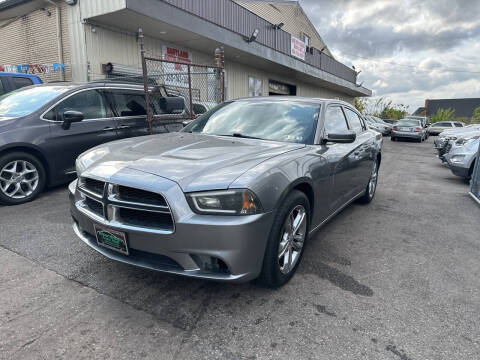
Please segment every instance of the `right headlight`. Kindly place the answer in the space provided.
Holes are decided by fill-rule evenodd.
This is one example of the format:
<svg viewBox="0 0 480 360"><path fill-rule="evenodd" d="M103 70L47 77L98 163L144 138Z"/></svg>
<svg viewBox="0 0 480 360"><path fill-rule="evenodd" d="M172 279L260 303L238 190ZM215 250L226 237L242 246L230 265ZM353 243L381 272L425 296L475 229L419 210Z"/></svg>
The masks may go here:
<svg viewBox="0 0 480 360"><path fill-rule="evenodd" d="M459 163L463 162L463 161L465 157L465 155L453 155L450 160L453 163Z"/></svg>
<svg viewBox="0 0 480 360"><path fill-rule="evenodd" d="M247 189L231 189L233 190L212 191L192 193L187 193L186 198L193 212L200 214L221 215L252 215L262 213L263 209L258 199L253 192Z"/></svg>

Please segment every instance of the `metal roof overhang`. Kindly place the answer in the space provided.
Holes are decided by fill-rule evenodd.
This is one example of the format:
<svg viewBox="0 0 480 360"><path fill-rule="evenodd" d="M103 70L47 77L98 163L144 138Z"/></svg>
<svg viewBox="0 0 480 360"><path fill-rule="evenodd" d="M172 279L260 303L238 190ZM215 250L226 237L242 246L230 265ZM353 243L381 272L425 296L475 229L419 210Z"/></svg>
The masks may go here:
<svg viewBox="0 0 480 360"><path fill-rule="evenodd" d="M30 13L34 11L45 7L51 4L43 0L6 0L0 3L0 21L4 21L16 18Z"/></svg>
<svg viewBox="0 0 480 360"><path fill-rule="evenodd" d="M155 0L126 0L126 8L110 13L92 17L89 21L122 29L135 33L141 27L146 35L201 52L213 54L216 48L223 46L225 50L226 59L254 67L279 76L282 79L292 79L334 90L353 96L371 96L371 90L359 86L334 75L321 70L302 61L255 42L249 43L245 42L242 36L206 20L161 1Z"/></svg>

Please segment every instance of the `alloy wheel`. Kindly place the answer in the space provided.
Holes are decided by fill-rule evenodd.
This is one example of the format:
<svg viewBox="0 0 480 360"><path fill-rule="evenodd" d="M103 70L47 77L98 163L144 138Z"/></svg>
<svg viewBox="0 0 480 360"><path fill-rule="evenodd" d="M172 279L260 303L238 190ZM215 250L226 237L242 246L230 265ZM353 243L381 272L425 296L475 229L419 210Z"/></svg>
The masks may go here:
<svg viewBox="0 0 480 360"><path fill-rule="evenodd" d="M378 167L377 162L374 162L374 164L371 177L368 185L368 189L369 197L372 198L374 196L377 184L378 176Z"/></svg>
<svg viewBox="0 0 480 360"><path fill-rule="evenodd" d="M289 214L286 218L282 229L280 242L278 249L278 262L280 270L284 275L288 274L295 266L299 259L305 242L307 226L307 212L303 205L297 205Z"/></svg>
<svg viewBox="0 0 480 360"><path fill-rule="evenodd" d="M8 163L0 170L0 191L6 196L13 199L24 199L30 196L37 189L39 182L39 175L38 170L31 162L24 160L16 160Z"/></svg>

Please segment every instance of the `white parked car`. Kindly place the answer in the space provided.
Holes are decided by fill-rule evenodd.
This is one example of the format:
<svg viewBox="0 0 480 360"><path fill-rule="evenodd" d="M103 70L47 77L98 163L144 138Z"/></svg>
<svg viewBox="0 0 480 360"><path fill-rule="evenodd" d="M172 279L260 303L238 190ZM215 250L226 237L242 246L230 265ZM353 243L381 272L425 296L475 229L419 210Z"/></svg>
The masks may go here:
<svg viewBox="0 0 480 360"><path fill-rule="evenodd" d="M441 122L435 123L428 127L428 131L429 135L438 135L444 131L444 130L456 128L461 128L465 126L466 125L462 122L456 121L444 121L446 122Z"/></svg>

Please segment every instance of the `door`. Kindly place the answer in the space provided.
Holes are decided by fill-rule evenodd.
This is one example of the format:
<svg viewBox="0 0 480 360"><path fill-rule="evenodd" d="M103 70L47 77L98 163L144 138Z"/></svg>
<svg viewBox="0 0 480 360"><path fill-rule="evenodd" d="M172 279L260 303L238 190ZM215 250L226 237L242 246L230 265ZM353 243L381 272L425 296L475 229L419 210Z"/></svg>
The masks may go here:
<svg viewBox="0 0 480 360"><path fill-rule="evenodd" d="M330 166L332 185L329 200L330 213L336 210L356 195L356 190L354 178L359 176L355 173L358 171L355 151L357 147L357 142L349 144L335 143L330 143L326 142L323 155L327 160ZM324 124L324 134L326 135L331 132L349 130L349 128L342 106L338 105L329 105L326 110Z"/></svg>
<svg viewBox="0 0 480 360"><path fill-rule="evenodd" d="M146 102L143 90L121 89L106 89L106 94L115 114L115 120L119 138L124 138L148 135L148 130L146 116Z"/></svg>
<svg viewBox="0 0 480 360"><path fill-rule="evenodd" d="M355 131L357 136L356 140L354 143L354 149L352 163L354 166L354 172L352 178L352 189L354 189L354 195L358 194L365 189L370 179L373 168L374 153L373 152L374 146L373 142L375 141L373 136L367 130L359 114L349 107L344 107L344 110L350 129Z"/></svg>
<svg viewBox="0 0 480 360"><path fill-rule="evenodd" d="M78 92L68 96L59 103L44 115L44 119L50 122L50 137L46 143L47 154L55 165L56 181L62 181L66 176L74 173L75 169L75 161L79 154L97 145L111 141L116 140L118 137L112 112L106 103L102 90L96 89L90 89ZM73 123L67 128L63 126L63 113L66 111L78 111L83 113L84 117L83 121Z"/></svg>

